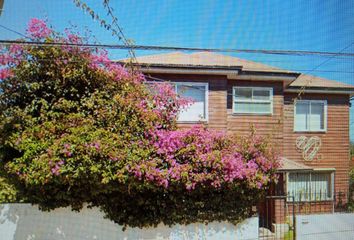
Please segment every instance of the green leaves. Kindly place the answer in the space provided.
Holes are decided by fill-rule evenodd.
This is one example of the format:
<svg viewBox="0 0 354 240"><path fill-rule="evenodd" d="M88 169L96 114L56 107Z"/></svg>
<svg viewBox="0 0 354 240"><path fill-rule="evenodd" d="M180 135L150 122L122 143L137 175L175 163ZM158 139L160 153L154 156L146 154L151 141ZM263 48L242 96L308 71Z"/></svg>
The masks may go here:
<svg viewBox="0 0 354 240"><path fill-rule="evenodd" d="M232 139L224 138L218 133L212 134L203 128L195 128L185 132L175 131L178 110L188 102L178 97L169 84L157 84L148 89L139 73L127 70L109 60L106 53L79 47L51 47L41 48L28 46L21 50L23 55L19 63L9 66L13 74L0 82L0 201L17 201L21 199L38 205L45 210L69 206L78 211L84 204L100 207L110 219L120 224L139 227L154 226L162 222L166 224L218 221L225 220L236 223L251 213L251 206L255 204L262 191L255 183L266 183L273 170L271 166L261 173L260 166L270 163L271 154L265 154L267 147L261 139L256 142L245 139L239 147ZM65 37L44 27L46 38L37 41L50 41L79 42L84 40L70 33ZM245 165L245 178L239 176L239 165ZM75 1L92 15L95 15L87 6ZM228 181L226 174L225 162L229 164ZM239 150L236 160L235 147ZM249 179L253 180L252 184L246 184ZM43 25L44 21L34 21ZM35 31L38 36L43 33ZM249 160L254 161L247 166ZM259 174L255 175L250 170Z"/></svg>

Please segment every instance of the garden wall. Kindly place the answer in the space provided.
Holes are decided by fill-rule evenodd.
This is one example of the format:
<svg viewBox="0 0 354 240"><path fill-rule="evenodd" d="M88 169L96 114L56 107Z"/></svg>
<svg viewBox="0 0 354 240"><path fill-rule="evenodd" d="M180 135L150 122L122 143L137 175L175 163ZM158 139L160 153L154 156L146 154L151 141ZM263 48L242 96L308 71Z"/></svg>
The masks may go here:
<svg viewBox="0 0 354 240"><path fill-rule="evenodd" d="M178 225L171 227L160 225L156 228L139 229L137 228L128 228L122 232L122 227L108 220L103 218L103 214L96 208L91 209L85 208L79 212L74 212L67 208L62 208L49 212L42 212L35 206L28 204L0 204L0 239L3 240L65 240L85 239L90 240L108 240L115 239L134 240L139 239L143 240L162 239L171 239L175 240L184 239L216 239L220 240L227 239L258 239L258 217L249 218L242 223L236 226L225 222L220 223L216 222L206 225L202 224L191 224L186 226Z"/></svg>

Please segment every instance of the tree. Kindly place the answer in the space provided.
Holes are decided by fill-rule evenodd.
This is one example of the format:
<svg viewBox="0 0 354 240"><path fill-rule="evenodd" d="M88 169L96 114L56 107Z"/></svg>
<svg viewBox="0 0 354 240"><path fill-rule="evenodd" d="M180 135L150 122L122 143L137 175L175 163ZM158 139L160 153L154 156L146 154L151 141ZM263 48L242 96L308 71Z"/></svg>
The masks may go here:
<svg viewBox="0 0 354 240"><path fill-rule="evenodd" d="M350 145L350 155L351 157L354 156L354 144L351 140Z"/></svg>
<svg viewBox="0 0 354 240"><path fill-rule="evenodd" d="M252 133L246 138L231 136L199 126L186 130L177 130L176 118L180 109L188 105L190 100L178 97L169 83L147 84L142 74L124 67L108 59L106 51L79 46L88 40L67 30L64 35L57 33L42 20L32 19L29 24L28 36L40 42L75 43L75 46L65 44L59 47L13 45L3 50L0 61L4 67L0 71L0 138L1 170L4 174L3 186L13 186L20 198L38 205L45 210L69 206L78 211L85 205L100 207L109 218L120 224L140 227L154 225L163 222L167 224L220 220L239 221L249 214L252 206L257 202L267 185L275 179L275 170L278 166L277 157L268 142ZM2 194L2 199L13 197L13 189Z"/></svg>

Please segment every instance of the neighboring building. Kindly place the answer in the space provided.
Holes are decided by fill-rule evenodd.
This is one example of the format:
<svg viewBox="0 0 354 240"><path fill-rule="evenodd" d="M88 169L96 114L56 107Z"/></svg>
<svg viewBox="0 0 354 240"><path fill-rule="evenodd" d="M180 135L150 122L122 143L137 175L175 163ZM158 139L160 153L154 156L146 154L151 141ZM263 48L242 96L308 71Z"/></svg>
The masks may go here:
<svg viewBox="0 0 354 240"><path fill-rule="evenodd" d="M202 122L210 128L224 130L230 133L243 134L248 134L253 124L258 134L267 135L277 144L278 150L282 157L283 166L279 171L281 183L277 186L281 192L295 197L295 202L327 202L329 207L333 205L335 192L347 192L349 187L349 180L348 176L350 160L349 150L350 146L349 137L349 118L350 98L354 91L354 86L322 78L280 69L262 64L233 57L205 52L186 54L178 52L172 53L138 57L137 61L145 75L152 80L160 79L175 83L176 91L183 96L195 98L195 103L186 111L181 114L179 120L179 127L187 127L198 122Z"/></svg>
<svg viewBox="0 0 354 240"><path fill-rule="evenodd" d="M0 16L1 16L3 9L4 4L4 0L0 0Z"/></svg>

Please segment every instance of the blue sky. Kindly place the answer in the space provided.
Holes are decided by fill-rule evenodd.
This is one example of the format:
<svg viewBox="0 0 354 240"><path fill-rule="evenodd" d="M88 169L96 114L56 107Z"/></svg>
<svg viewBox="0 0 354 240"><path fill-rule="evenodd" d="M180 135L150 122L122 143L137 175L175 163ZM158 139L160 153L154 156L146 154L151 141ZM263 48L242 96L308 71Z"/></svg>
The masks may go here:
<svg viewBox="0 0 354 240"><path fill-rule="evenodd" d="M129 1L111 0L112 5L126 36L141 45L155 45L209 48L231 48L264 49L326 51L337 52L350 45L346 52L354 52L354 0L320 1L264 1L260 0L242 1L180 0L176 1L168 0L164 1L144 0ZM0 24L18 31L24 33L28 20L33 17L48 18L50 23L58 30L62 30L71 24L78 25L82 30L85 26L92 31L101 43L121 43L74 5L71 0L5 0L4 10L0 18ZM232 54L239 57L257 61L287 69L300 71L347 83L354 84L354 58L335 57L312 73L308 72L328 58L321 57L304 57L252 54ZM101 0L86 0L89 6L95 9L103 16L105 12L101 4ZM14 39L20 36L0 28L0 39ZM127 53L121 50L115 50L110 53L112 58L120 58L125 57ZM354 141L354 117L351 117L351 137ZM137 55L155 54L161 52L145 51L138 51ZM353 106L350 115L354 116Z"/></svg>

